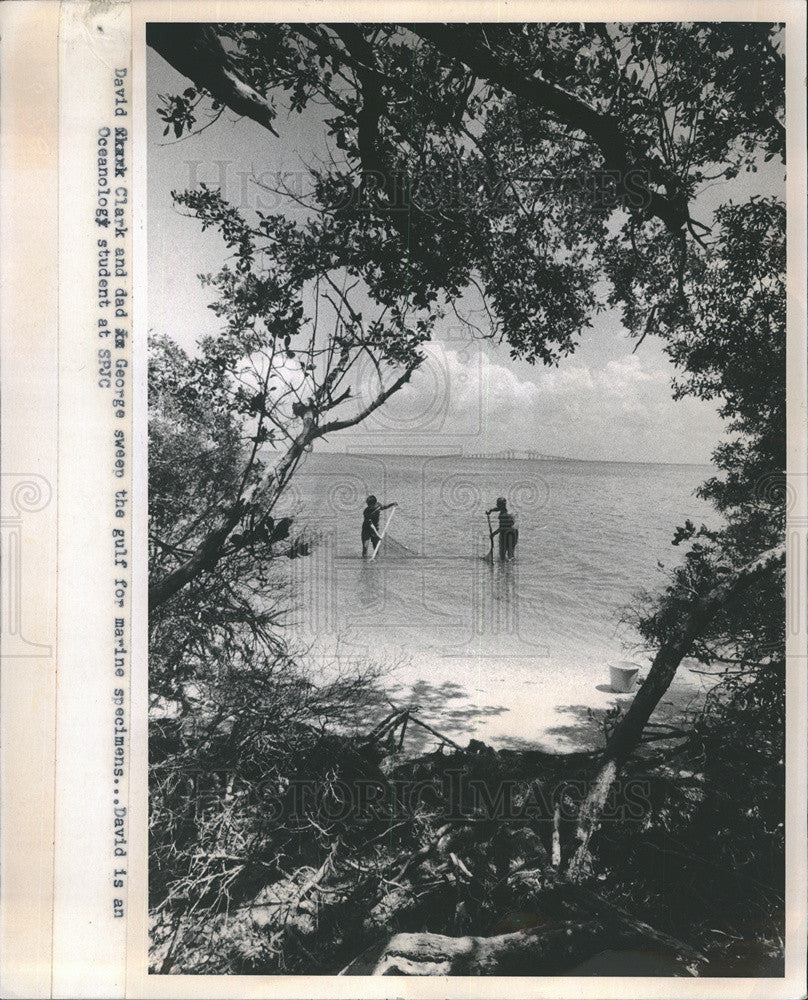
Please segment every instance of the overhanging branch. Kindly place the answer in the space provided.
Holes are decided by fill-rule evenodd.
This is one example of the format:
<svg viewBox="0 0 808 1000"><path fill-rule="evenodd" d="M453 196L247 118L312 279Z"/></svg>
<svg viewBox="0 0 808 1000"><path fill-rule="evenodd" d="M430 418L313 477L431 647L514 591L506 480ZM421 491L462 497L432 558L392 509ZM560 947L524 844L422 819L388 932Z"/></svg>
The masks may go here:
<svg viewBox="0 0 808 1000"><path fill-rule="evenodd" d="M264 501L261 517L257 519L257 524L263 523L284 489L306 449L318 438L359 424L383 404L408 381L418 364L409 366L402 375L375 396L368 405L351 417L322 424L318 423L314 411L304 417L303 426L281 459L266 476L260 488ZM154 611L202 573L214 567L224 554L225 543L244 514L245 506L240 500L225 513L188 558L149 588L149 610Z"/></svg>
<svg viewBox="0 0 808 1000"><path fill-rule="evenodd" d="M411 30L432 45L444 55L462 63L477 76L500 86L538 108L551 113L561 122L573 130L583 131L600 149L607 169L615 171L624 180L631 172L632 186L644 195L647 210L662 221L672 231L679 231L686 223L689 216L686 199L663 194L651 188L643 173L651 168L646 159L635 154L613 117L596 111L584 102L554 85L535 77L529 77L516 68L502 64L480 39L477 45L454 26L445 24L426 23L412 25Z"/></svg>
<svg viewBox="0 0 808 1000"><path fill-rule="evenodd" d="M194 82L199 89L207 91L216 101L228 106L236 113L250 118L277 136L272 123L276 113L270 102L250 85L236 69L213 26L199 23L148 23L146 34L146 42L178 71Z"/></svg>

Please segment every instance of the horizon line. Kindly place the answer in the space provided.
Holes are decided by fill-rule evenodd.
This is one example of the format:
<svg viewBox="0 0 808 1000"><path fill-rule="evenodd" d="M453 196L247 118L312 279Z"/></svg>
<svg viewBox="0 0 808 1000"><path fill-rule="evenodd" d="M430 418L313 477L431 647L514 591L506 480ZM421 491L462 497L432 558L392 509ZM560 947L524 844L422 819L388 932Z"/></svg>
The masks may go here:
<svg viewBox="0 0 808 1000"><path fill-rule="evenodd" d="M312 453L332 457L408 457L431 458L437 457L463 459L471 461L486 461L491 460L529 462L550 461L607 464L671 465L694 467L713 467L712 461L696 462L686 462L667 460L652 461L643 459L609 458L586 458L556 455L530 456L521 457L496 452L488 454L468 454L450 451L444 452L396 450L376 451L357 451L348 449L341 451L328 449L316 451Z"/></svg>

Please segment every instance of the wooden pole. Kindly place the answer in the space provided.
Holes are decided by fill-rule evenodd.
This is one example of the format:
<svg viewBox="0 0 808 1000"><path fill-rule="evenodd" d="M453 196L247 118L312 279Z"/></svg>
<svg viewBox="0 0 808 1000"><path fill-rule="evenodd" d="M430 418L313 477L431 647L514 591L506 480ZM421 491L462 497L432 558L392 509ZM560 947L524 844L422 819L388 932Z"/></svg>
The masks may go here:
<svg viewBox="0 0 808 1000"><path fill-rule="evenodd" d="M380 535L379 539L370 558L371 561L375 559L377 553L395 512L396 507L393 507L387 522L383 530Z"/></svg>

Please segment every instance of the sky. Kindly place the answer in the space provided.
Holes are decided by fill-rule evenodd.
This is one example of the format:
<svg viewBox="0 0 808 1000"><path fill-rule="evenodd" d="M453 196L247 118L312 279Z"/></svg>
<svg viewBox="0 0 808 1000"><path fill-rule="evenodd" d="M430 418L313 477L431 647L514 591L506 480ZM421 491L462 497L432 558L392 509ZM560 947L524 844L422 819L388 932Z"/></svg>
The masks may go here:
<svg viewBox="0 0 808 1000"><path fill-rule="evenodd" d="M456 321L439 323L425 363L408 384L359 428L336 435L320 447L338 451L442 451L487 454L509 449L588 460L706 464L724 429L715 405L692 399L673 401L670 386L674 371L659 339L649 334L640 345L628 337L615 310L595 316L592 328L582 331L576 351L554 368L512 359L507 346L468 338ZM149 325L152 332L169 334L190 352L200 335L216 333L221 323L207 307L214 295L199 282L198 274L218 271L227 253L219 236L213 230L202 233L198 222L177 212L169 193L205 182L238 206L274 208L272 196L251 183L252 176L281 171L298 174L325 149L322 126L310 114L294 114L279 123L280 140L256 124L227 112L210 128L182 140L162 136L163 122L156 114L160 94L181 92L189 83L152 51L148 50L148 161ZM728 192L714 189L704 195L694 217L703 219ZM778 178L757 174L753 180L758 185L778 182ZM746 193L738 189L735 201Z"/></svg>

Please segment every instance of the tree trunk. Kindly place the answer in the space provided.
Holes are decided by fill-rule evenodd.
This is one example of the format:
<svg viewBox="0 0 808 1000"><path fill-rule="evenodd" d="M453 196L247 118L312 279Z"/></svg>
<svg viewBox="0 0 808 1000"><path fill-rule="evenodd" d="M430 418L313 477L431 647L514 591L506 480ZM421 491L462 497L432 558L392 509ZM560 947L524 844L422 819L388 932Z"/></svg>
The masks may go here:
<svg viewBox="0 0 808 1000"><path fill-rule="evenodd" d="M213 26L194 23L148 23L146 34L147 44L160 54L169 64L220 103L228 106L238 114L251 118L277 136L272 122L276 114L270 103L242 78L233 64Z"/></svg>
<svg viewBox="0 0 808 1000"><path fill-rule="evenodd" d="M721 608L754 582L760 572L784 556L784 548L778 547L765 552L751 563L731 573L715 588L695 602L676 636L662 645L658 651L648 675L625 716L615 730L604 752L599 771L579 811L577 835L578 846L568 866L567 875L573 882L588 874L590 864L589 842L597 829L610 791L626 760L639 744L645 726L662 697L668 689L682 660L690 653L694 641L705 629Z"/></svg>

